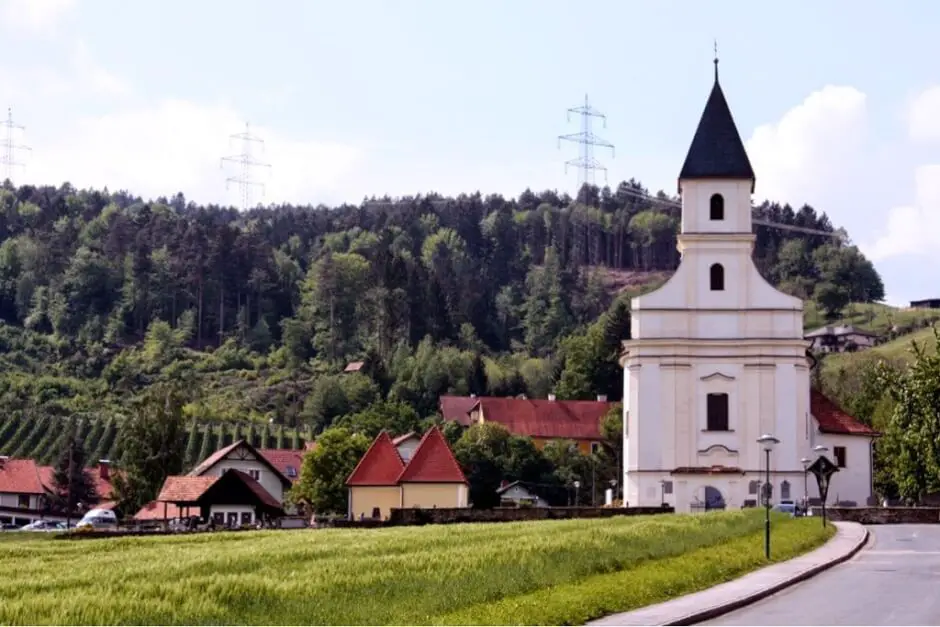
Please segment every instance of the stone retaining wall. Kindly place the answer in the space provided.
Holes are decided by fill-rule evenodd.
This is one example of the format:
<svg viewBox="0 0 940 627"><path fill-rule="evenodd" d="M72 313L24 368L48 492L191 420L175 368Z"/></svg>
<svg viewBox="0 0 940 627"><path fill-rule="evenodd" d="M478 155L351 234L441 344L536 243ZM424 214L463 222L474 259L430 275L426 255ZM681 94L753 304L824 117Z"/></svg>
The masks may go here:
<svg viewBox="0 0 940 627"><path fill-rule="evenodd" d="M517 508L472 509L466 508L404 509L392 509L388 525L411 525L486 522L505 522L585 518L604 518L618 516L631 516L670 513L674 511L672 507L629 507L625 508L579 507L539 508L533 507Z"/></svg>
<svg viewBox="0 0 940 627"><path fill-rule="evenodd" d="M845 508L827 508L826 513L829 520L855 522L868 525L883 524L935 524L940 523L940 508L934 507L867 507ZM821 508L812 507L813 516L821 516Z"/></svg>

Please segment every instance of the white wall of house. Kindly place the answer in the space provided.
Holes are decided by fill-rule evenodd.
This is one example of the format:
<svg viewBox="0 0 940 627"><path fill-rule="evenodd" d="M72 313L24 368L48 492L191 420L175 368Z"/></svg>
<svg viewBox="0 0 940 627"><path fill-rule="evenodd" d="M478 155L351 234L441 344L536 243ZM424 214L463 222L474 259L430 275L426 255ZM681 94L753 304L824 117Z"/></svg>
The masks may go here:
<svg viewBox="0 0 940 627"><path fill-rule="evenodd" d="M537 507L548 507L548 504L545 500L531 492L523 486L516 485L503 492L500 496L502 500L507 500L516 503L525 502Z"/></svg>
<svg viewBox="0 0 940 627"><path fill-rule="evenodd" d="M227 469L236 469L254 477L279 503L283 503L284 497L284 489L281 479L275 475L267 465L257 459L237 459L228 457L221 460L209 469L206 474L221 476ZM238 449L232 453L249 454L242 449Z"/></svg>
<svg viewBox="0 0 940 627"><path fill-rule="evenodd" d="M37 509L40 509L40 495L32 494L6 493L0 493L0 507Z"/></svg>
<svg viewBox="0 0 940 627"><path fill-rule="evenodd" d="M228 524L230 515L237 515L237 524L250 524L255 522L255 507L248 505L214 505L210 507L210 519L220 515L222 516L222 524Z"/></svg>
<svg viewBox="0 0 940 627"><path fill-rule="evenodd" d="M833 463L838 461L837 447L842 447L845 466L840 468L831 478L826 504L834 504L839 501L853 501L859 506L865 506L873 494L871 470L872 441L870 437L830 434L817 434L815 437L816 443L825 446L829 449L825 454ZM809 476L810 498L820 498L814 476ZM813 460L815 455L808 455Z"/></svg>

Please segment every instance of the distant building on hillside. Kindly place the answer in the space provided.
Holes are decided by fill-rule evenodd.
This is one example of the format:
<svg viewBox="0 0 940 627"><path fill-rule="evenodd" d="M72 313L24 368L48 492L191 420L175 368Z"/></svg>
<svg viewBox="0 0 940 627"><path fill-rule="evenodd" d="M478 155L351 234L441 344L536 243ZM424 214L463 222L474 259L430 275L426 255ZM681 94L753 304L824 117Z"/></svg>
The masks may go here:
<svg viewBox="0 0 940 627"><path fill-rule="evenodd" d="M440 412L444 420L457 422L465 426L481 423L491 422L503 425L513 434L532 438L537 447L541 448L550 441L569 440L575 442L581 452L586 454L597 450L604 440L601 431L601 421L615 404L607 401L605 396L599 396L597 401L575 401L557 400L553 394L547 399L534 399L510 397L475 397L441 396L439 404Z"/></svg>
<svg viewBox="0 0 940 627"><path fill-rule="evenodd" d="M875 345L879 337L878 335L850 325L841 325L837 326L825 326L805 334L804 338L811 341L811 350L818 352L853 352L860 349L870 348Z"/></svg>
<svg viewBox="0 0 940 627"><path fill-rule="evenodd" d="M910 302L910 307L918 309L940 309L940 298L933 298L929 299L925 299L913 301Z"/></svg>

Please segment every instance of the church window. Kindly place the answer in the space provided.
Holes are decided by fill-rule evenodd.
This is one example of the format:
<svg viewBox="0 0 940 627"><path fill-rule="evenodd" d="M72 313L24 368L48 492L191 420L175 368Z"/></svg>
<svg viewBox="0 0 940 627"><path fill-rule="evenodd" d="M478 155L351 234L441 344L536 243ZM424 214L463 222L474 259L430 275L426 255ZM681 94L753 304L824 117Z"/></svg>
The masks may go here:
<svg viewBox="0 0 940 627"><path fill-rule="evenodd" d="M719 221L724 219L724 200L722 195L716 193L711 196L710 201L710 220Z"/></svg>
<svg viewBox="0 0 940 627"><path fill-rule="evenodd" d="M707 395L707 431L729 431L729 398L727 393L711 393Z"/></svg>
<svg viewBox="0 0 940 627"><path fill-rule="evenodd" d="M838 468L846 468L846 447L842 446L836 446L833 448L833 452L836 459L836 464Z"/></svg>
<svg viewBox="0 0 940 627"><path fill-rule="evenodd" d="M710 289L713 291L724 291L724 269L722 265L717 263L710 266Z"/></svg>
<svg viewBox="0 0 940 627"><path fill-rule="evenodd" d="M780 491L781 499L785 500L789 500L791 497L790 493L791 491L791 486L788 481L784 480L781 484L781 489Z"/></svg>

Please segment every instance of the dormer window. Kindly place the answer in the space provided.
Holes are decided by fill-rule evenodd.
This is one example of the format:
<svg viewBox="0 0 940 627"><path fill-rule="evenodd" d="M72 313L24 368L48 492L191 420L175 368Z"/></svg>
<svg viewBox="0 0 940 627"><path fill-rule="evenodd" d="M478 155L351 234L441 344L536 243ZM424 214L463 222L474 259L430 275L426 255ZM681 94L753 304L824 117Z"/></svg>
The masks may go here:
<svg viewBox="0 0 940 627"><path fill-rule="evenodd" d="M724 200L722 194L714 193L710 199L710 220L715 221L720 221L724 219Z"/></svg>
<svg viewBox="0 0 940 627"><path fill-rule="evenodd" d="M710 287L711 291L723 291L725 279L723 265L716 263L710 266L709 275L710 273Z"/></svg>

